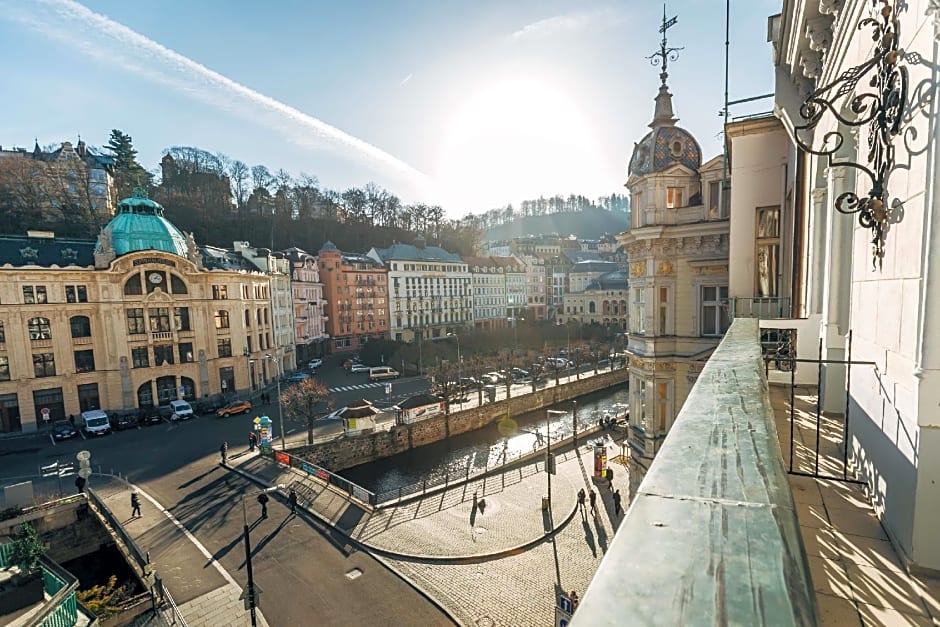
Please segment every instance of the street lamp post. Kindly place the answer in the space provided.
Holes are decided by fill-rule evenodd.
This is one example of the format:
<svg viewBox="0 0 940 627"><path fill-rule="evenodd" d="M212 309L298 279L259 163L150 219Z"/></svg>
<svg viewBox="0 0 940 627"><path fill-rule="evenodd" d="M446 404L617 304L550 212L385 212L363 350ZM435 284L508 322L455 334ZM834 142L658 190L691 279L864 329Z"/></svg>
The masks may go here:
<svg viewBox="0 0 940 627"><path fill-rule="evenodd" d="M561 410L547 410L546 437L547 444L546 455L546 464L547 486L548 496L549 516L552 512L551 481L551 477L555 470L554 463L551 452L551 445L550 424L552 414L566 414ZM552 526L555 524L552 521Z"/></svg>
<svg viewBox="0 0 940 627"><path fill-rule="evenodd" d="M284 430L283 415L281 397L281 379L282 375L280 359L270 353L266 354L266 358L274 362L277 367L277 378L276 380L277 392L278 412L280 435L282 446L282 450L286 449L286 443Z"/></svg>
<svg viewBox="0 0 940 627"><path fill-rule="evenodd" d="M250 612L251 623L252 627L257 627L256 606L257 608L257 596L253 578L252 559L250 539L250 529L248 523L246 497L258 495L263 493L272 492L284 487L283 483L278 485L244 494L242 495L243 513L243 531L246 556L246 564L247 584L245 592Z"/></svg>

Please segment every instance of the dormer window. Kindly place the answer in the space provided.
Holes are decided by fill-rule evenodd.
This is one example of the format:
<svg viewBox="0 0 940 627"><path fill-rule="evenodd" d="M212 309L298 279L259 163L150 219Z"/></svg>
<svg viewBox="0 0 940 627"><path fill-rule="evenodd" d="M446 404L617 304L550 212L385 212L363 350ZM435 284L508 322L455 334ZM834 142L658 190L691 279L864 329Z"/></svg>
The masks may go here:
<svg viewBox="0 0 940 627"><path fill-rule="evenodd" d="M677 208L683 206L683 195L684 189L680 187L668 187L666 191L666 208L671 209Z"/></svg>

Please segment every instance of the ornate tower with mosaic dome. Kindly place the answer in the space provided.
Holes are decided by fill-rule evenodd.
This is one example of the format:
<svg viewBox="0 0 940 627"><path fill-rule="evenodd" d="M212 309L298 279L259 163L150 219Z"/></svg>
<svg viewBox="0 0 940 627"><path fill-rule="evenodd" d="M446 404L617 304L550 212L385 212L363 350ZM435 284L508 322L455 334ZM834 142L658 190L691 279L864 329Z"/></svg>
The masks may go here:
<svg viewBox="0 0 940 627"><path fill-rule="evenodd" d="M728 245L729 223L726 210L723 157L717 156L703 164L701 148L692 133L678 126L668 85L667 63L677 60L680 48L668 48L667 31L678 19L664 16L660 29L662 36L659 49L649 59L662 70L650 131L634 147L629 163L626 185L631 194L632 229L616 236L629 255L630 325L628 337L631 393L630 466L631 497L635 493L698 375L727 328Z"/></svg>

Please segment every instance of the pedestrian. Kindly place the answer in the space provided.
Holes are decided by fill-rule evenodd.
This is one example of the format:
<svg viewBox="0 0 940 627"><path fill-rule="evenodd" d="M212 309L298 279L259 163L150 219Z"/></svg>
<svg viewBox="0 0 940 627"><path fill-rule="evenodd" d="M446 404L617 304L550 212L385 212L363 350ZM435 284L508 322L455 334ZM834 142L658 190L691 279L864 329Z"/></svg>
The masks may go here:
<svg viewBox="0 0 940 627"><path fill-rule="evenodd" d="M142 516L141 511L141 507L138 493L135 490L131 495L132 518Z"/></svg>
<svg viewBox="0 0 940 627"><path fill-rule="evenodd" d="M589 496L590 507L595 516L597 513L597 496L593 489L591 490Z"/></svg>
<svg viewBox="0 0 940 627"><path fill-rule="evenodd" d="M77 476L75 481L75 485L77 489L79 494L83 493L86 482L85 478L81 476Z"/></svg>
<svg viewBox="0 0 940 627"><path fill-rule="evenodd" d="M291 513L295 515L298 500L297 495L294 489L290 489L289 496L289 501L291 508Z"/></svg>
<svg viewBox="0 0 940 627"><path fill-rule="evenodd" d="M225 465L227 461L227 452L228 448L227 441L224 441L220 447L221 465Z"/></svg>
<svg viewBox="0 0 940 627"><path fill-rule="evenodd" d="M585 510L585 502L586 494L584 488L581 488L577 494L577 498L579 510Z"/></svg>
<svg viewBox="0 0 940 627"><path fill-rule="evenodd" d="M266 519L268 518L267 507L268 501L269 503L269 498L266 493L262 492L257 498L258 503L260 504L262 509L261 518Z"/></svg>
<svg viewBox="0 0 940 627"><path fill-rule="evenodd" d="M74 414L69 414L69 418L68 418L71 425L73 428L75 425L75 418Z"/></svg>
<svg viewBox="0 0 940 627"><path fill-rule="evenodd" d="M257 437L254 431L250 431L248 436L249 444L249 449L252 453L254 451L257 441Z"/></svg>
<svg viewBox="0 0 940 627"><path fill-rule="evenodd" d="M612 483L613 479L613 471L609 466L606 470L606 477L608 484L608 489L612 491L613 491L613 487Z"/></svg>
<svg viewBox="0 0 940 627"><path fill-rule="evenodd" d="M579 602L579 598L576 591L572 590L569 595L570 600L572 605L572 613L577 609Z"/></svg>
<svg viewBox="0 0 940 627"><path fill-rule="evenodd" d="M619 489L614 492L613 496L613 500L615 508L615 516L619 516L622 510L621 507L621 495Z"/></svg>

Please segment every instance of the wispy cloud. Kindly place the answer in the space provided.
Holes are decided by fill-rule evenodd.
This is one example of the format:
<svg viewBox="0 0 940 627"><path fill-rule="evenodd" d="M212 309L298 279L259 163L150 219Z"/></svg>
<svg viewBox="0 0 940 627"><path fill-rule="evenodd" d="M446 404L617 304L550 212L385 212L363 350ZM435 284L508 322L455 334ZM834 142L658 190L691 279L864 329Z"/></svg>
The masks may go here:
<svg viewBox="0 0 940 627"><path fill-rule="evenodd" d="M578 12L555 16L539 20L528 24L511 34L509 38L514 41L541 39L564 34L571 34L581 32L598 25L605 24L615 13L610 9L604 9L592 12Z"/></svg>
<svg viewBox="0 0 940 627"><path fill-rule="evenodd" d="M413 76L413 73L410 73L402 79L399 84L399 86L403 86L411 80Z"/></svg>
<svg viewBox="0 0 940 627"><path fill-rule="evenodd" d="M302 147L314 149L331 149L347 157L380 169L405 183L420 194L428 188L428 179L424 174L392 155L327 123L273 98L258 92L166 47L155 41L72 0L39 0L33 3L0 2L0 19L10 19L27 25L46 36L78 48L82 53L128 71L211 105L231 111L283 133L286 139Z"/></svg>

